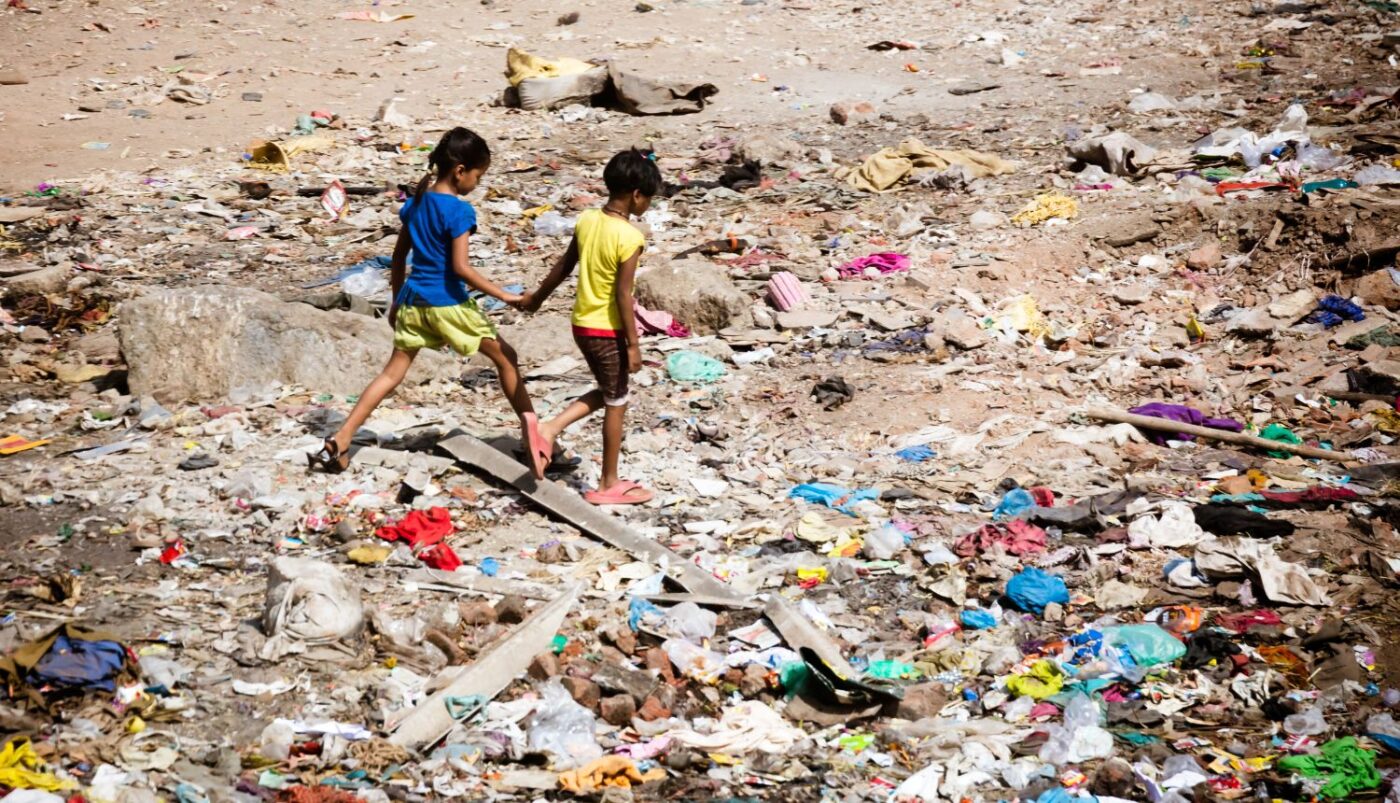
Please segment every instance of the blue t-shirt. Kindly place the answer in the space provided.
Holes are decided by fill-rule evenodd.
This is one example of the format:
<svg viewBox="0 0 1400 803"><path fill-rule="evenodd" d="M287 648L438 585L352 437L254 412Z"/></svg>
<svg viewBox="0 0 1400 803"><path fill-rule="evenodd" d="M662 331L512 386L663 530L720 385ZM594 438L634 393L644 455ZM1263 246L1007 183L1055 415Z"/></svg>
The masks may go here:
<svg viewBox="0 0 1400 803"><path fill-rule="evenodd" d="M425 204L421 210L417 209L418 199L411 199L401 207L400 218L405 224L411 240L411 270L396 303L423 306L453 306L468 301L468 289L463 280L453 272L451 262L451 246L454 239L476 228L476 211L470 203L449 194L424 192Z"/></svg>

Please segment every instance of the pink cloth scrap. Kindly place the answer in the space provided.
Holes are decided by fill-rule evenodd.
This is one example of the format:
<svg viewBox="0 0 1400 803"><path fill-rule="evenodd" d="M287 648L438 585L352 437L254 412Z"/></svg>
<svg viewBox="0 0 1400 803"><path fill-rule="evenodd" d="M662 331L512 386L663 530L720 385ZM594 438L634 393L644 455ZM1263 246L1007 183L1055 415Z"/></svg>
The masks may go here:
<svg viewBox="0 0 1400 803"><path fill-rule="evenodd" d="M667 312L647 310L634 300L634 317L639 335L658 334L679 338L691 337L691 331Z"/></svg>
<svg viewBox="0 0 1400 803"><path fill-rule="evenodd" d="M999 524L988 524L958 540L953 547L954 553L965 558L988 551L995 545L1000 545L1006 553L1019 556L1044 552L1047 548L1047 534L1043 529L1022 520L1013 520Z"/></svg>
<svg viewBox="0 0 1400 803"><path fill-rule="evenodd" d="M863 276L868 268L876 268L881 275L909 270L910 258L906 255L890 252L873 254L853 260L839 267L837 272L844 278L854 278Z"/></svg>

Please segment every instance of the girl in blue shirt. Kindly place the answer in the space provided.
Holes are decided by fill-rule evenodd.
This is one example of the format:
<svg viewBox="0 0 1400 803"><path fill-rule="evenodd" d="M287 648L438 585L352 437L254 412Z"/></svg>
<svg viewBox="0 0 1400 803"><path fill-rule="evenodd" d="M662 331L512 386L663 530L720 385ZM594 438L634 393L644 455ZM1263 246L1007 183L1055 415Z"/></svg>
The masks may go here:
<svg viewBox="0 0 1400 803"><path fill-rule="evenodd" d="M393 297L388 319L394 330L393 352L385 369L369 384L337 434L326 439L320 452L308 456L311 465L336 474L348 468L351 439L378 405L400 384L421 348L437 349L447 344L465 357L480 351L495 364L502 391L521 419L522 437L534 476L540 480L550 460L549 448L538 432L538 422L519 369L516 352L499 335L495 327L468 295L468 288L519 307L523 296L505 291L471 266L468 257L469 237L476 227L475 207L461 198L474 190L490 164L490 150L483 138L466 128L457 127L446 133L429 157L429 174L422 179L415 194L400 210L402 225L392 257L391 278ZM410 252L412 269L407 272Z"/></svg>

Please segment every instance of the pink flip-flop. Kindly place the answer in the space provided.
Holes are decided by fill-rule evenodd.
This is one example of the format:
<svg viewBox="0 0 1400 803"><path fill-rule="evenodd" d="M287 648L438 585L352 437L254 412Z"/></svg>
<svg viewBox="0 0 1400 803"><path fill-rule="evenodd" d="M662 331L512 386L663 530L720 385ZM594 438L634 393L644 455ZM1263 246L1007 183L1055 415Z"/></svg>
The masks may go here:
<svg viewBox="0 0 1400 803"><path fill-rule="evenodd" d="M531 413L521 414L522 421L525 425L528 443L526 445L529 455L533 476L538 480L544 479L546 470L552 459L552 445L543 438L539 431L537 415Z"/></svg>
<svg viewBox="0 0 1400 803"><path fill-rule="evenodd" d="M614 505L629 505L646 503L653 498L652 492L635 482L623 480L606 490L596 490L587 492L582 496L586 502L597 506Z"/></svg>

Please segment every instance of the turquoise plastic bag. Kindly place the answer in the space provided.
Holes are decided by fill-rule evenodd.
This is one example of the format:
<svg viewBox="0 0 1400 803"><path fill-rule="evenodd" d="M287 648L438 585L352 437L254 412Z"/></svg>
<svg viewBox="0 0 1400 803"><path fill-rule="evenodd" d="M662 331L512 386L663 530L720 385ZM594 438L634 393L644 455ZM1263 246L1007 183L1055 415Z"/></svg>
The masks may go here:
<svg viewBox="0 0 1400 803"><path fill-rule="evenodd" d="M1105 628L1103 632L1105 645L1126 650L1136 665L1145 667L1174 662L1186 654L1186 646L1167 631L1155 624L1136 624Z"/></svg>
<svg viewBox="0 0 1400 803"><path fill-rule="evenodd" d="M667 372L673 380L680 382L691 382L708 383L716 381L725 375L726 369L720 362L704 355L689 351L678 351L668 357L666 363Z"/></svg>

